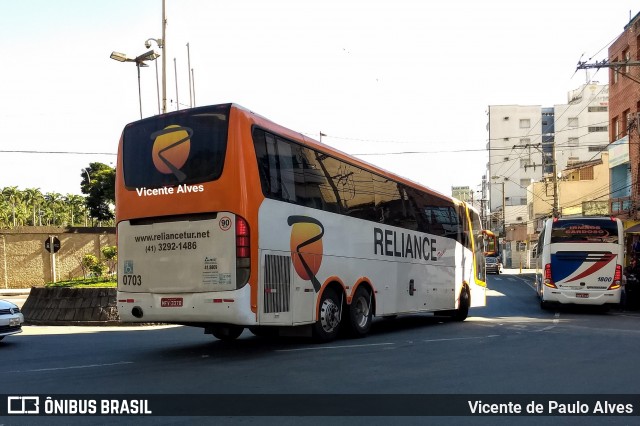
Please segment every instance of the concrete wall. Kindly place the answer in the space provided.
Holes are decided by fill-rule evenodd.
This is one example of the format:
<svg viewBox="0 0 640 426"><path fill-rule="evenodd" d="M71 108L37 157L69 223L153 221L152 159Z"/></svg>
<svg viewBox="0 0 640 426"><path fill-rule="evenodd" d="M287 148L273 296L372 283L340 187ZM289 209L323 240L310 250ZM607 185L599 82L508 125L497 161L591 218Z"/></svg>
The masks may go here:
<svg viewBox="0 0 640 426"><path fill-rule="evenodd" d="M116 245L115 228L71 228L49 227L20 227L9 230L0 230L0 288L23 288L44 286L45 283L55 281L60 281L84 276L81 266L81 260L84 255L91 254L102 260L101 248ZM60 241L60 249L54 256L45 249L45 241L51 236L56 236Z"/></svg>

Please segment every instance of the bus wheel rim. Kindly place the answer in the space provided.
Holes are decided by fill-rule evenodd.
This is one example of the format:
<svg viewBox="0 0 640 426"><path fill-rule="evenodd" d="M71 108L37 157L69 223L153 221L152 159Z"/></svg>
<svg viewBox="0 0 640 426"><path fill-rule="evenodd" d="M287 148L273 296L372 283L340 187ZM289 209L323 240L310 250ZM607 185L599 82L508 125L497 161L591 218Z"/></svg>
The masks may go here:
<svg viewBox="0 0 640 426"><path fill-rule="evenodd" d="M339 322L339 309L332 299L327 299L322 303L321 310L320 321L323 329L327 332L331 332L338 326Z"/></svg>
<svg viewBox="0 0 640 426"><path fill-rule="evenodd" d="M368 302L365 297L360 296L356 301L354 306L355 312L355 322L358 327L362 328L366 326L369 320L369 306Z"/></svg>

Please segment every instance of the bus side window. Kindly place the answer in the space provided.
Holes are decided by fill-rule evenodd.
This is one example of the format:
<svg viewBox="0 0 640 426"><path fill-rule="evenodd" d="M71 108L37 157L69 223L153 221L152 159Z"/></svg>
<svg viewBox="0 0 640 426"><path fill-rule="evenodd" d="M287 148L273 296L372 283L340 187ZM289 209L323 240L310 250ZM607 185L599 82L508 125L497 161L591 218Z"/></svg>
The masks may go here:
<svg viewBox="0 0 640 426"><path fill-rule="evenodd" d="M304 155L304 174L305 188L307 199L307 206L321 209L327 211L337 213L341 212L336 188L333 186L332 175L338 170L338 161L330 157L319 152L314 151L309 148L302 148Z"/></svg>

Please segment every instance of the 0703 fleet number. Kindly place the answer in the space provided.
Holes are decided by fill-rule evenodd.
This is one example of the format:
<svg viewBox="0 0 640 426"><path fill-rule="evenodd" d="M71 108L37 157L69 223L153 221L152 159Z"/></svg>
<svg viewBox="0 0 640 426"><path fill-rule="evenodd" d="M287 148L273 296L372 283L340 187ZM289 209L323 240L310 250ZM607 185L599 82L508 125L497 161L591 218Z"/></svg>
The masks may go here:
<svg viewBox="0 0 640 426"><path fill-rule="evenodd" d="M127 274L122 276L122 284L124 285L141 286L142 284L142 280L141 275L135 275Z"/></svg>

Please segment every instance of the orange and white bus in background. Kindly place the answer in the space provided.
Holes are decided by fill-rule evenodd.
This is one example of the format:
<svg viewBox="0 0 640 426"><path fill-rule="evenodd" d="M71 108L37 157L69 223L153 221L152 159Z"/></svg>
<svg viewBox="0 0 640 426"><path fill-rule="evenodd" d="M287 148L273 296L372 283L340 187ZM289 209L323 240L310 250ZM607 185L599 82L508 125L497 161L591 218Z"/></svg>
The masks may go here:
<svg viewBox="0 0 640 426"><path fill-rule="evenodd" d="M321 340L333 340L342 327L361 337L370 330L373 315L380 317L432 311L464 321L470 307L485 305L485 284L483 232L478 212L468 205L390 173L274 123L233 103L182 110L133 122L125 127L119 145L116 184L116 205L118 248L118 309L122 321L175 323L199 327L221 339L236 339L246 327L256 335L278 332L301 334L309 332Z"/></svg>

